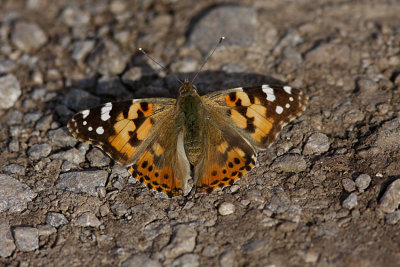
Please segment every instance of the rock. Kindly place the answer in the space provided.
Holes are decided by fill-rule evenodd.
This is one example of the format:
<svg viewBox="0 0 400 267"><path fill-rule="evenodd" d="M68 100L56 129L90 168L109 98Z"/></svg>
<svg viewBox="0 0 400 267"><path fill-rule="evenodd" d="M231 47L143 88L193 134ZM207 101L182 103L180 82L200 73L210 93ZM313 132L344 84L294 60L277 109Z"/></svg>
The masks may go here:
<svg viewBox="0 0 400 267"><path fill-rule="evenodd" d="M97 187L105 186L108 176L108 172L101 170L96 171L88 171L74 172L64 173L60 175L56 183L56 188L60 190L67 190L76 193L87 193L93 196L98 196L97 191Z"/></svg>
<svg viewBox="0 0 400 267"><path fill-rule="evenodd" d="M101 150L97 148L93 148L92 150L88 152L86 156L89 161L91 166L94 167L99 167L108 166L110 163L110 158L106 155Z"/></svg>
<svg viewBox="0 0 400 267"><path fill-rule="evenodd" d="M8 143L8 147L10 151L11 152L18 152L20 147L19 146L19 142L16 140L11 140L9 144Z"/></svg>
<svg viewBox="0 0 400 267"><path fill-rule="evenodd" d="M99 95L105 95L118 97L116 96L122 96L126 97L129 93L123 84L118 76L109 77L105 76L104 76L97 80L99 81L98 82L96 88L96 94Z"/></svg>
<svg viewBox="0 0 400 267"><path fill-rule="evenodd" d="M194 26L190 34L189 43L194 46L204 54L208 53L215 45L219 37L223 36L227 37L222 44L232 44L244 47L248 47L257 39L257 13L253 8L240 6L228 5L221 5L213 8L201 18Z"/></svg>
<svg viewBox="0 0 400 267"><path fill-rule="evenodd" d="M17 110L13 110L15 111L12 111L7 120L7 125L10 126L21 123L23 118L23 114L19 111ZM1 81L1 77L0 79Z"/></svg>
<svg viewBox="0 0 400 267"><path fill-rule="evenodd" d="M295 154L289 154L280 157L275 160L271 167L271 168L275 169L278 168L285 172L291 172L298 173L304 171L307 167L307 166L306 162L302 156Z"/></svg>
<svg viewBox="0 0 400 267"><path fill-rule="evenodd" d="M39 238L38 229L31 227L16 227L14 230L14 236L16 245L19 250L23 252L28 252L33 251L39 248Z"/></svg>
<svg viewBox="0 0 400 267"><path fill-rule="evenodd" d="M36 193L31 190L28 186L9 176L8 175L0 174L0 213L8 210L12 212L18 212L22 211L27 208L27 203L33 200L37 195Z"/></svg>
<svg viewBox="0 0 400 267"><path fill-rule="evenodd" d="M95 41L91 40L85 40L83 41L76 41L74 44L74 48L71 56L75 61L80 62L84 61L87 56L94 47L95 43Z"/></svg>
<svg viewBox="0 0 400 267"><path fill-rule="evenodd" d="M86 212L79 216L76 222L79 226L86 227L90 226L91 227L98 227L102 224L101 223L95 215L96 214L94 214L90 212Z"/></svg>
<svg viewBox="0 0 400 267"><path fill-rule="evenodd" d="M138 266L145 267L162 267L162 265L159 261L150 259L150 258L143 254L136 254L132 256L131 256L125 261L122 263L121 267L134 267Z"/></svg>
<svg viewBox="0 0 400 267"><path fill-rule="evenodd" d="M47 157L51 152L51 147L49 144L45 143L41 144L36 144L32 146L28 149L27 153L30 158L34 160L38 160L42 158Z"/></svg>
<svg viewBox="0 0 400 267"><path fill-rule="evenodd" d="M0 76L0 109L7 109L13 107L15 103L21 94L21 89L18 81L14 75L8 74L4 76ZM8 123L10 126L9 122Z"/></svg>
<svg viewBox="0 0 400 267"><path fill-rule="evenodd" d="M358 204L357 197L356 193L352 193L343 201L342 205L343 207L349 210L353 209Z"/></svg>
<svg viewBox="0 0 400 267"><path fill-rule="evenodd" d="M68 107L76 111L80 111L84 109L92 107L100 104L100 98L96 96L94 96L83 90L79 89L71 89L67 94L63 100L63 103Z"/></svg>
<svg viewBox="0 0 400 267"><path fill-rule="evenodd" d="M2 169L3 172L8 173L21 175L25 175L25 167L18 164L11 164L9 165L8 165Z"/></svg>
<svg viewBox="0 0 400 267"><path fill-rule="evenodd" d="M11 256L15 249L15 245L14 242L9 223L6 219L0 219L0 257L7 257Z"/></svg>
<svg viewBox="0 0 400 267"><path fill-rule="evenodd" d="M78 141L78 140L71 135L67 127L63 127L55 130L52 130L48 132L48 136L50 140L50 142L53 146L62 147L71 147L75 146Z"/></svg>
<svg viewBox="0 0 400 267"><path fill-rule="evenodd" d="M395 119L385 122L378 131L377 137L374 146L378 148L380 151L384 151L388 153L392 151L396 151L396 152L400 150L400 117L395 118Z"/></svg>
<svg viewBox="0 0 400 267"><path fill-rule="evenodd" d="M231 203L227 202L224 202L219 206L218 211L222 216L233 214L235 211L235 205Z"/></svg>
<svg viewBox="0 0 400 267"><path fill-rule="evenodd" d="M400 219L400 210L397 210L391 213L387 213L385 217L385 220L387 224L393 224L393 225L397 223Z"/></svg>
<svg viewBox="0 0 400 267"><path fill-rule="evenodd" d="M355 183L359 191L362 192L366 189L367 189L370 184L371 180L371 177L367 174L361 174L356 178Z"/></svg>
<svg viewBox="0 0 400 267"><path fill-rule="evenodd" d="M308 155L319 155L329 150L330 145L328 137L325 134L321 133L313 133L308 139L305 145L303 150L303 154Z"/></svg>
<svg viewBox="0 0 400 267"><path fill-rule="evenodd" d="M45 132L49 130L51 128L51 124L54 120L52 115L46 115L48 116L43 116L43 117L39 119L35 126L35 129L40 131Z"/></svg>
<svg viewBox="0 0 400 267"><path fill-rule="evenodd" d="M64 23L68 26L73 27L81 27L87 25L90 21L90 14L87 12L83 10L76 8L70 7L66 7L63 11L61 15L61 18Z"/></svg>
<svg viewBox="0 0 400 267"><path fill-rule="evenodd" d="M222 252L219 257L219 262L221 266L222 267L230 267L235 266L236 261L235 258L235 252L232 250L229 250Z"/></svg>
<svg viewBox="0 0 400 267"><path fill-rule="evenodd" d="M111 211L115 214L115 215L120 217L123 216L128 213L128 209L125 203L121 202L117 202L110 206Z"/></svg>
<svg viewBox="0 0 400 267"><path fill-rule="evenodd" d="M62 214L61 213L49 212L46 216L46 223L56 228L58 228L61 226L65 225L69 223L65 216Z"/></svg>
<svg viewBox="0 0 400 267"><path fill-rule="evenodd" d="M175 267L196 267L200 266L199 260L199 256L196 254L184 254L173 261L172 266Z"/></svg>
<svg viewBox="0 0 400 267"><path fill-rule="evenodd" d="M118 45L113 42L109 40L104 40L103 42L97 45L94 51L90 54L88 59L88 63L91 67L93 69L97 71L101 74L105 76L111 76L121 74L124 70L127 64L128 58L124 56L121 52L121 50Z"/></svg>
<svg viewBox="0 0 400 267"><path fill-rule="evenodd" d="M11 34L11 40L16 47L24 52L30 52L38 49L47 42L47 37L44 31L36 24L31 22L26 22L22 21L16 23L13 30Z"/></svg>
<svg viewBox="0 0 400 267"><path fill-rule="evenodd" d="M174 231L173 236L170 243L162 250L166 258L175 258L183 254L192 252L195 248L197 232L193 227L187 225L181 224L175 227Z"/></svg>
<svg viewBox="0 0 400 267"><path fill-rule="evenodd" d="M23 123L25 124L29 124L34 123L40 119L43 115L44 114L40 111L36 111L34 112L26 113L24 116Z"/></svg>
<svg viewBox="0 0 400 267"><path fill-rule="evenodd" d="M400 203L400 179L397 179L390 184L385 191L385 192L380 201L379 207L383 212L388 213L393 213L398 207Z"/></svg>
<svg viewBox="0 0 400 267"><path fill-rule="evenodd" d="M353 192L355 189L356 184L355 183L354 181L348 178L344 178L343 180L342 178L342 185L345 191L349 192Z"/></svg>
<svg viewBox="0 0 400 267"><path fill-rule="evenodd" d="M62 151L51 155L50 158L53 159L65 160L77 165L78 165L81 163L85 162L85 156L84 152L82 152L75 148L73 148L66 151Z"/></svg>
<svg viewBox="0 0 400 267"><path fill-rule="evenodd" d="M16 68L17 64L13 61L8 59L1 59L0 62L0 73L8 73L13 72Z"/></svg>

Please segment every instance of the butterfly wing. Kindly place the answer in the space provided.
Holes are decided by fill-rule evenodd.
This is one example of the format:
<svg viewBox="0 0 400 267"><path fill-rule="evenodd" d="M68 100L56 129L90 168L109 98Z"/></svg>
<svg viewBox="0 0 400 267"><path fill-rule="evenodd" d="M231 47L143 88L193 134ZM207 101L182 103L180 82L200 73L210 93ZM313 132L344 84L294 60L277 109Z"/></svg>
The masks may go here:
<svg viewBox="0 0 400 267"><path fill-rule="evenodd" d="M276 85L265 85L260 86L248 87L241 87L214 92L203 96L207 103L209 103L216 109L220 109L219 114L225 114L224 120L230 125L254 146L258 149L266 149L275 139L277 135L285 125L303 112L306 108L307 98L300 90L288 86Z"/></svg>
<svg viewBox="0 0 400 267"><path fill-rule="evenodd" d="M125 165L130 165L129 170L133 176L150 188L165 193L170 196L181 194L188 176L190 176L190 168L186 158L182 154L183 145L179 147L182 138L179 115L175 111L176 100L167 98L150 98L104 104L78 113L69 121L68 126L72 134L79 140L91 143L105 151L111 158Z"/></svg>
<svg viewBox="0 0 400 267"><path fill-rule="evenodd" d="M276 86L265 85L255 87L237 88L219 91L205 95L202 98L211 120L206 121L206 132L204 141L206 149L200 162L195 171L195 179L200 192L210 192L217 188L223 187L232 184L255 166L257 149L265 149L271 144L284 125L304 111L307 99L299 90L286 86Z"/></svg>

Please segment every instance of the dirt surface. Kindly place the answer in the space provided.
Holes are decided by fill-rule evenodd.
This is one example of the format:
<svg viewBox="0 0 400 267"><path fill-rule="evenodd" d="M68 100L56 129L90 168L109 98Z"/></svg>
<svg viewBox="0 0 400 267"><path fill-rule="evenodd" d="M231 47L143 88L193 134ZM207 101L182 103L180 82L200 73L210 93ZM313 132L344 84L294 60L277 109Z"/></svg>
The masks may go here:
<svg viewBox="0 0 400 267"><path fill-rule="evenodd" d="M398 1L313 1L194 1L153 0L143 1L106 0L94 1L1 0L0 5L0 180L0 266L387 266L398 266L400 259L399 203L400 153L400 5ZM228 38L217 50L195 82L201 93L277 80L300 89L310 97L304 114L285 127L274 143L258 157L259 165L234 185L208 195L198 194L170 199L149 190L133 179L125 169L108 158L98 149L76 141L66 130L66 123L76 111L107 101L152 96L176 96L179 84L171 73L184 79L198 70L205 55L222 34ZM170 73L160 69L137 51L140 46L165 65Z"/></svg>

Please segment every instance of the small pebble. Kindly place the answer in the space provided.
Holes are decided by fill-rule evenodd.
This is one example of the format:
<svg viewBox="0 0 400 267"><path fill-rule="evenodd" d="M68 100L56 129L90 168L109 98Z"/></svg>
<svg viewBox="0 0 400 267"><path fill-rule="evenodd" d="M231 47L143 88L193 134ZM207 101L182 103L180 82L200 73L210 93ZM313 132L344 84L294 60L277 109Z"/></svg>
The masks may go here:
<svg viewBox="0 0 400 267"><path fill-rule="evenodd" d="M42 158L47 157L51 152L51 147L49 144L45 143L41 144L36 144L32 146L28 149L27 153L30 158L34 160L38 160Z"/></svg>
<svg viewBox="0 0 400 267"><path fill-rule="evenodd" d="M10 74L6 74L8 75L2 76L0 78L0 109L7 109L13 107L17 100L21 94L21 89L19 83L17 79L14 75ZM10 122L8 121L8 125L10 125Z"/></svg>
<svg viewBox="0 0 400 267"><path fill-rule="evenodd" d="M400 210L397 210L391 213L386 214L385 219L386 223L390 224L394 225L392 224L397 224L397 223L400 219Z"/></svg>
<svg viewBox="0 0 400 267"><path fill-rule="evenodd" d="M235 211L235 205L231 203L227 202L224 202L219 206L218 211L222 216L233 214Z"/></svg>
<svg viewBox="0 0 400 267"><path fill-rule="evenodd" d="M313 133L308 139L304 147L303 152L304 155L319 155L329 150L330 145L329 140L329 139L325 134L321 133Z"/></svg>
<svg viewBox="0 0 400 267"><path fill-rule="evenodd" d="M379 206L382 211L386 213L393 213L398 207L400 203L400 179L396 179L398 180L393 181L387 188L385 192L380 201L380 202Z"/></svg>
<svg viewBox="0 0 400 267"><path fill-rule="evenodd" d="M79 216L76 222L79 226L86 227L90 226L91 227L98 227L102 224L101 223L98 218L94 214L90 212L87 212Z"/></svg>
<svg viewBox="0 0 400 267"><path fill-rule="evenodd" d="M14 230L14 236L16 245L19 250L23 252L28 252L33 251L39 248L39 236L38 229L31 227L16 227Z"/></svg>
<svg viewBox="0 0 400 267"><path fill-rule="evenodd" d="M342 178L342 185L345 191L349 192L353 192L355 189L356 185L354 181L348 178L344 178L343 180Z"/></svg>
<svg viewBox="0 0 400 267"><path fill-rule="evenodd" d="M46 215L46 223L56 228L58 228L61 226L68 224L68 221L64 215L60 213L50 212Z"/></svg>
<svg viewBox="0 0 400 267"><path fill-rule="evenodd" d="M342 206L347 209L350 210L357 206L358 202L357 200L357 196L356 193L352 193L343 201Z"/></svg>
<svg viewBox="0 0 400 267"><path fill-rule="evenodd" d="M362 192L366 189L367 189L370 184L371 180L371 177L367 174L361 174L356 178L355 183L359 191Z"/></svg>

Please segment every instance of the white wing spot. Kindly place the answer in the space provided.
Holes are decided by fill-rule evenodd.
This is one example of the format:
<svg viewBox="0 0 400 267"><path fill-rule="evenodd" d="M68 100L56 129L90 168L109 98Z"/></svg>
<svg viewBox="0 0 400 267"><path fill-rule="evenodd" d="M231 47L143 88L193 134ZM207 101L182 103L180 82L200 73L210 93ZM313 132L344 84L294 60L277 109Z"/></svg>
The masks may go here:
<svg viewBox="0 0 400 267"><path fill-rule="evenodd" d="M236 90L243 91L243 87L236 87L238 88L233 88L233 90Z"/></svg>
<svg viewBox="0 0 400 267"><path fill-rule="evenodd" d="M276 113L278 114L282 114L283 110L284 109L280 106L277 106L276 109Z"/></svg>
<svg viewBox="0 0 400 267"><path fill-rule="evenodd" d="M84 110L80 113L82 114L82 118L85 119L90 113L90 111L88 110Z"/></svg>
<svg viewBox="0 0 400 267"><path fill-rule="evenodd" d="M266 99L271 102L275 101L276 98L274 94L274 90L272 88L267 85L262 85L262 90L266 95L267 93L267 97Z"/></svg>
<svg viewBox="0 0 400 267"><path fill-rule="evenodd" d="M295 98L291 97L289 99L291 102L295 100L293 99Z"/></svg>
<svg viewBox="0 0 400 267"><path fill-rule="evenodd" d="M109 114L112 109L112 103L106 103L101 109L101 119L102 121L106 121L110 118L110 114Z"/></svg>
<svg viewBox="0 0 400 267"><path fill-rule="evenodd" d="M290 104L289 103L285 105L286 108L290 108Z"/></svg>
<svg viewBox="0 0 400 267"><path fill-rule="evenodd" d="M83 125L87 125L87 121L83 121Z"/></svg>
<svg viewBox="0 0 400 267"><path fill-rule="evenodd" d="M90 125L88 128L88 131L92 131L93 129Z"/></svg>
<svg viewBox="0 0 400 267"><path fill-rule="evenodd" d="M96 133L100 135L104 133L104 128L100 126L100 128L99 126L96 130Z"/></svg>
<svg viewBox="0 0 400 267"><path fill-rule="evenodd" d="M288 94L292 94L291 93L292 88L289 86L284 86L283 88Z"/></svg>

